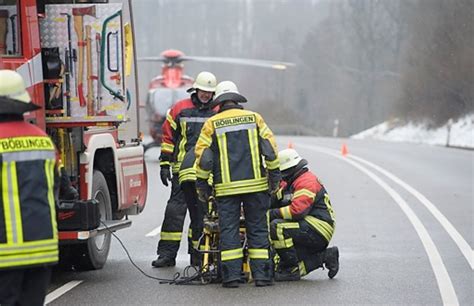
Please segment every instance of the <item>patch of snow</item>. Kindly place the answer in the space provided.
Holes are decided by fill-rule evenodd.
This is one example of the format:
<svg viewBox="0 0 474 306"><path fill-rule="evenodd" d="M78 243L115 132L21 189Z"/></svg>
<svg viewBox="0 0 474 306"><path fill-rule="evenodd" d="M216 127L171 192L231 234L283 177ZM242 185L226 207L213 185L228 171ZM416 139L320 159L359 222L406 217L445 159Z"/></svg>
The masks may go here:
<svg viewBox="0 0 474 306"><path fill-rule="evenodd" d="M351 138L358 139L375 139L387 141L407 142L424 143L434 145L440 145L444 146L448 144L451 146L474 148L474 114L469 114L459 119L451 124L448 123L435 129L429 128L428 123L414 123L412 122L404 123L397 119L385 122L351 136ZM448 130L449 132L449 141L448 138Z"/></svg>

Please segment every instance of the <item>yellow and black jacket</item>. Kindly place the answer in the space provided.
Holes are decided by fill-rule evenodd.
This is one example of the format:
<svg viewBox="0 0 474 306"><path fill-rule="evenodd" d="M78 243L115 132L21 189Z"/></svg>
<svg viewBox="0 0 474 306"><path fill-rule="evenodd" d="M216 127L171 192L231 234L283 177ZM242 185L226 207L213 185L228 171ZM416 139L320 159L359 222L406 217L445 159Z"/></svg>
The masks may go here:
<svg viewBox="0 0 474 306"><path fill-rule="evenodd" d="M37 127L23 121L0 122L0 189L1 193L0 202L0 269L10 269L52 264L58 263L58 239L55 208L55 191L54 187L56 158L54 145L49 137Z"/></svg>
<svg viewBox="0 0 474 306"><path fill-rule="evenodd" d="M195 148L196 162L195 166L197 178L207 180L210 174L213 174L214 191L216 196L224 196L264 191L269 189L267 176L276 171L279 177L279 164L276 145L273 134L259 114L251 111L242 109L241 105L223 106L218 113L205 122Z"/></svg>

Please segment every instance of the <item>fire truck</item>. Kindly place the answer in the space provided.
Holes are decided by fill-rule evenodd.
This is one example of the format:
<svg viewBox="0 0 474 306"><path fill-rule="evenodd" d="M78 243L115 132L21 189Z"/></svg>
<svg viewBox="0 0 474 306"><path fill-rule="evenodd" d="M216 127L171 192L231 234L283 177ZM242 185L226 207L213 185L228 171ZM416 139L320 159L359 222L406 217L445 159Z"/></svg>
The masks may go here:
<svg viewBox="0 0 474 306"><path fill-rule="evenodd" d="M107 261L111 240L111 232L131 226L128 216L141 213L145 206L147 190L147 179L138 121L138 93L136 63L133 38L132 0L101 0L97 1L59 0L0 0L0 69L14 69L23 76L33 101L42 107L39 111L24 115L25 119L44 129L54 142L68 178L79 193L79 199L59 199L58 212L58 223L60 246L60 266L80 270L101 269Z"/></svg>

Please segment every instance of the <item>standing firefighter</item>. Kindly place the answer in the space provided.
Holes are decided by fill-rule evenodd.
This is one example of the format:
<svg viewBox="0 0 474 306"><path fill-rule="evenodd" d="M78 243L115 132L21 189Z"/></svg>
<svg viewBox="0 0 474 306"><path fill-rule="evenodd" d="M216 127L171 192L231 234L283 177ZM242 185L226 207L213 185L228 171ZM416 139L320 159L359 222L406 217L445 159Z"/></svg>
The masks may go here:
<svg viewBox="0 0 474 306"><path fill-rule="evenodd" d="M160 161L160 176L164 185L168 187L168 181L171 181L171 194L169 199L167 205L161 231L161 238L158 244L157 252L158 258L151 263L155 267L161 267L174 266L179 247L185 218L187 209L187 204L178 180L178 174L185 155L189 150L193 148L198 138L202 126L206 120L214 114L212 99L215 89L217 83L216 78L212 73L204 71L198 74L192 87L187 91L192 93L190 98L177 102L168 112L167 117L162 127L162 137ZM192 246L188 246L191 253Z"/></svg>
<svg viewBox="0 0 474 306"><path fill-rule="evenodd" d="M251 270L256 286L267 286L272 284L272 264L269 254L269 246L267 212L270 206L269 191L277 191L280 180L280 174L276 146L272 132L258 113L246 110L239 104L247 101L245 97L240 94L235 84L229 81L223 81L217 86L216 91L215 103L221 105L219 113L205 122L195 149L197 178L196 187L200 199L206 202L210 195L210 190L207 180L212 171L213 177L213 183L219 219L221 256L223 287L237 288L241 279L243 251L240 241L239 230L239 225L242 203L244 212Z"/></svg>
<svg viewBox="0 0 474 306"><path fill-rule="evenodd" d="M335 216L327 192L319 180L307 167L307 161L301 157L294 149L286 149L279 152L280 168L283 180L282 187L277 194L279 208L270 209L271 226L270 227L272 243L279 257L279 262L275 276L275 281L288 281L299 280L303 276L318 268L325 266L329 270L328 275L331 279L337 274L339 267L339 255L337 247L327 248L333 234L335 226Z"/></svg>
<svg viewBox="0 0 474 306"><path fill-rule="evenodd" d="M0 189L2 193L0 199L0 305L42 305L45 297L51 274L51 266L58 262L58 237L56 224L54 183L55 177L55 149L53 143L47 135L37 127L23 121L23 113L40 109L30 99L21 76L16 72L9 70L0 70Z"/></svg>

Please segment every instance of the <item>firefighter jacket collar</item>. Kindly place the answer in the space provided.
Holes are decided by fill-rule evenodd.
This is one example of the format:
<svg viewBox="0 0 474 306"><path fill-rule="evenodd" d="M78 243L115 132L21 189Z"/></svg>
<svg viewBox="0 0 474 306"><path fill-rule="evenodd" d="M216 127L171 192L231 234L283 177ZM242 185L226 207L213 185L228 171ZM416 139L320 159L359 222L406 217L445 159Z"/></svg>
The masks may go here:
<svg viewBox="0 0 474 306"><path fill-rule="evenodd" d="M228 104L224 106L221 106L218 112L222 112L226 110L235 109L244 109L243 106L240 105L236 103L234 104Z"/></svg>
<svg viewBox="0 0 474 306"><path fill-rule="evenodd" d="M206 103L202 103L199 98L198 98L196 93L193 93L191 96L191 100L194 106L200 110L209 109L213 108L215 105L214 100L213 102L212 98Z"/></svg>
<svg viewBox="0 0 474 306"><path fill-rule="evenodd" d="M285 182L287 182L288 186L292 185L295 180L299 177L305 173L309 171L310 170L306 167L307 163L303 165L303 167L299 169L295 169L295 170L294 174L290 175L287 179L284 179ZM305 161L304 159L301 161ZM298 164L297 166L294 167L298 167Z"/></svg>
<svg viewBox="0 0 474 306"><path fill-rule="evenodd" d="M4 96L0 96L0 114L21 114L32 111L40 109L40 106L37 105L31 102L27 103L8 98Z"/></svg>

